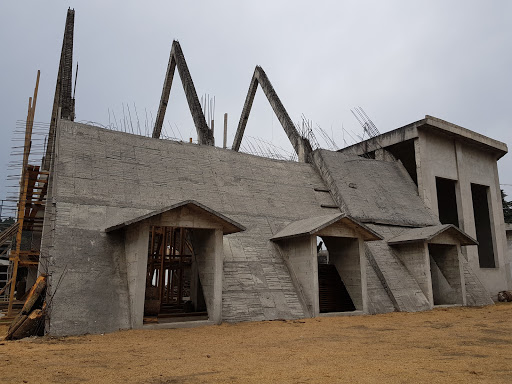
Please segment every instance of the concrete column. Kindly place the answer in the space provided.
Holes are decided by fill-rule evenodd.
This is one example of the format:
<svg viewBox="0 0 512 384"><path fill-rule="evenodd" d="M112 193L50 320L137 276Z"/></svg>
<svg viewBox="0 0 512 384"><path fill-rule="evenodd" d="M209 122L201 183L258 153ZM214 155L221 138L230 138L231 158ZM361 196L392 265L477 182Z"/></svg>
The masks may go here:
<svg viewBox="0 0 512 384"><path fill-rule="evenodd" d="M415 155L417 172L418 190L419 195L423 200L426 206L434 211L432 204L432 199L429 187L430 179L430 170L428 166L428 159L425 158L426 147L426 139L424 135L421 130L418 130L418 137L414 141ZM425 147L425 151L421 150Z"/></svg>
<svg viewBox="0 0 512 384"><path fill-rule="evenodd" d="M368 306L368 296L367 273L366 275L367 267L367 261L365 251L364 243L363 239L359 238L358 243L360 262L361 278L362 300L362 309L365 314L369 313Z"/></svg>
<svg viewBox="0 0 512 384"><path fill-rule="evenodd" d="M427 242L423 242L423 255L425 264L427 285L428 289L427 296L430 306L431 310L434 306L433 290L432 283L431 269L430 260L430 255Z"/></svg>
<svg viewBox="0 0 512 384"><path fill-rule="evenodd" d="M213 307L211 311L211 319L215 324L220 324L222 321L222 297L223 275L223 260L224 256L223 251L223 233L222 229L215 229L213 236L214 236L214 258L214 273L213 290L214 294L213 301Z"/></svg>
<svg viewBox="0 0 512 384"><path fill-rule="evenodd" d="M144 305L145 301L146 279L148 253L149 231L149 223L141 223L128 228L125 234L125 249L127 272L128 287L129 299L130 327L135 329L143 326Z"/></svg>
<svg viewBox="0 0 512 384"><path fill-rule="evenodd" d="M457 245L458 260L460 275L461 288L462 300L462 305L464 306L468 305L467 304L466 290L464 273L463 262L463 257L462 250L460 244Z"/></svg>

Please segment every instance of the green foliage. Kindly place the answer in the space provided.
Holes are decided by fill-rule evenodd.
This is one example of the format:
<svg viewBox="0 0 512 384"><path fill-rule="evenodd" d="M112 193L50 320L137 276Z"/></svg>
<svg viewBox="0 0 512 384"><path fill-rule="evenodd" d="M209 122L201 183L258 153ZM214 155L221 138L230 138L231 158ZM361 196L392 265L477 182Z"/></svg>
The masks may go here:
<svg viewBox="0 0 512 384"><path fill-rule="evenodd" d="M505 223L511 223L512 225L512 202L510 201L506 201L505 199L507 196L503 190L501 190L503 209Z"/></svg>

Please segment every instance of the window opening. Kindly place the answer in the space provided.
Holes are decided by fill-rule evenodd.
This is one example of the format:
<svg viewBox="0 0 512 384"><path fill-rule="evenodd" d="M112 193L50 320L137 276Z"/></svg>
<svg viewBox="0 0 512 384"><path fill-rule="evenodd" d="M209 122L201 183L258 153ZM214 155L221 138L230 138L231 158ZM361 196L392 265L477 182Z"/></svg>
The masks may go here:
<svg viewBox="0 0 512 384"><path fill-rule="evenodd" d="M489 206L488 195L489 187L476 184L471 184L471 190L472 196L474 217L477 240L479 243L478 248L479 264L481 268L495 268L494 246L491 226Z"/></svg>

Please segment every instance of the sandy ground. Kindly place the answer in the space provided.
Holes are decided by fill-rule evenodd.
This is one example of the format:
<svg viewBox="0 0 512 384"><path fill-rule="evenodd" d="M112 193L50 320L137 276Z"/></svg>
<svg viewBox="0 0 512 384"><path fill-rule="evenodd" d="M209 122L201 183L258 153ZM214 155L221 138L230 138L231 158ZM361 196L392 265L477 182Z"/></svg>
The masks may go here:
<svg viewBox="0 0 512 384"><path fill-rule="evenodd" d="M19 341L0 341L0 382L15 383L76 383L80 382L131 383L207 383L214 382L237 383L355 383L512 383L512 303L482 308L449 308L420 313L396 313L372 316L317 318L297 321L277 321L201 327L192 329L123 331L111 334L61 338L32 338Z"/></svg>

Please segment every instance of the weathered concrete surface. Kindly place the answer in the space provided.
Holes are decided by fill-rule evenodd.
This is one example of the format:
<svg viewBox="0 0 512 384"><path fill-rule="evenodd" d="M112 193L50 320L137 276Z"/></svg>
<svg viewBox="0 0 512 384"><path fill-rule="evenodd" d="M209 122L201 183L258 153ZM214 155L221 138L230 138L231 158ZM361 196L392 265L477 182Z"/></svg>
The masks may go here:
<svg viewBox="0 0 512 384"><path fill-rule="evenodd" d="M476 238L476 228L472 201L471 182L488 187L489 208L495 268L480 268L478 247L470 247L464 251L472 270L478 274L480 280L491 294L496 295L499 291L512 288L511 260L507 255L507 249L497 164L497 160L506 154L508 149L506 144L448 122L427 115L424 119L339 151L344 154L359 155L376 152L382 148L389 149L396 145L409 141L413 143L410 156L412 163L407 168L416 170L418 192L425 205L438 217L439 204L437 197L436 176L455 181L458 220L460 229L472 237Z"/></svg>
<svg viewBox="0 0 512 384"><path fill-rule="evenodd" d="M510 267L508 271L509 281L512 281L512 224L506 223L505 225L507 244L507 253L509 264Z"/></svg>
<svg viewBox="0 0 512 384"><path fill-rule="evenodd" d="M418 283L389 246L383 240L370 243L366 243L368 260L380 278L383 285L396 310L412 312L430 309L429 301L421 289Z"/></svg>
<svg viewBox="0 0 512 384"><path fill-rule="evenodd" d="M397 244L403 244L417 242L429 242L443 235L451 237L457 240L460 245L476 245L478 244L476 240L470 237L453 225L448 225L440 225L425 227L409 229L399 235L388 240L388 244L392 245Z"/></svg>
<svg viewBox="0 0 512 384"><path fill-rule="evenodd" d="M471 306L479 306L490 305L494 303L489 292L479 279L479 278L472 270L470 265L464 257L459 259L463 267L464 271L464 278L466 290L466 305Z"/></svg>
<svg viewBox="0 0 512 384"><path fill-rule="evenodd" d="M272 240L277 240L307 235L319 234L321 232L327 236L331 235L329 229L333 229L333 235L351 237L360 237L367 241L383 239L381 237L366 226L343 214L338 213L313 217L292 222L272 237Z"/></svg>
<svg viewBox="0 0 512 384"><path fill-rule="evenodd" d="M402 226L425 226L438 224L436 217L427 209L418 195L416 187L403 167L399 163L366 159L355 156L349 156L336 152L325 150L316 150L313 154L314 163L329 187L334 198L343 212L362 222L388 224Z"/></svg>
<svg viewBox="0 0 512 384"><path fill-rule="evenodd" d="M141 304L140 283L132 284L138 274L132 272L143 264L138 256L126 257L130 242L142 250L144 241L133 234L127 244L125 237L102 232L107 228L142 217L151 217L152 212L184 201L193 200L245 227L247 231L215 238L215 248L222 248L222 283L222 321L268 320L282 318L297 318L314 314L314 297L290 257L283 254L270 239L291 223L309 223L314 217L335 215L333 196L343 211L366 223L366 235L375 233L386 240L366 243L365 255L360 259L361 283L354 282L351 288L361 286L361 302L366 313L388 312L393 310L416 311L430 308L432 302L425 291L426 280L417 274L416 255L392 249L386 241L416 227L441 225L417 195L414 184L400 163L362 159L324 150L314 151L314 164L273 160L217 148L141 137L60 120L57 137L57 148L44 227L42 265L52 276L49 294L54 297L48 329L54 334L70 334L107 331L139 326L140 320L133 318L133 302ZM479 305L489 303L489 295L468 264L463 262L467 304ZM315 255L315 247L308 243L298 251L305 257ZM338 222L319 230L318 236L331 236ZM442 243L448 241L445 231L430 240ZM314 265L300 267L311 277L315 276ZM355 225L351 230L353 235L358 231ZM359 249L365 248L360 238ZM88 297L77 301L81 294Z"/></svg>
<svg viewBox="0 0 512 384"><path fill-rule="evenodd" d="M314 188L326 189L321 179L309 164L271 160L213 147L151 139L74 123L61 121L58 136L52 195L49 206L48 227L45 249L48 255L48 268L51 273L55 298L53 305L50 332L56 334L101 332L130 327L124 239L110 240L101 232L106 228L182 201L193 199L231 218L248 229L242 233L225 236L224 275L222 298L222 318L226 321L257 320L304 317L304 311L284 261L269 239L288 223L333 210L321 208L329 194L317 192ZM83 314L83 305L77 298L77 290L85 293L94 288L94 295L87 295L87 311ZM65 274L56 292L55 284L65 268L72 268L75 275ZM69 244L84 243L79 249Z"/></svg>
<svg viewBox="0 0 512 384"><path fill-rule="evenodd" d="M417 138L419 129L433 129L469 143L479 146L484 146L487 150L495 152L497 156L501 157L507 153L508 149L506 144L480 134L457 125L432 116L426 115L425 118L407 125L385 133L378 136L339 150L341 153L360 155L382 149L401 142L412 139Z"/></svg>

